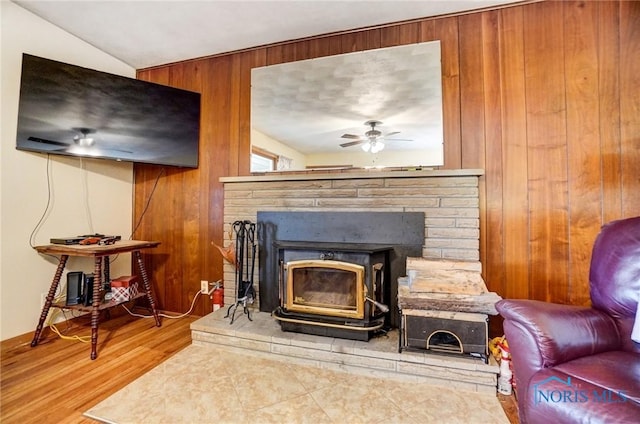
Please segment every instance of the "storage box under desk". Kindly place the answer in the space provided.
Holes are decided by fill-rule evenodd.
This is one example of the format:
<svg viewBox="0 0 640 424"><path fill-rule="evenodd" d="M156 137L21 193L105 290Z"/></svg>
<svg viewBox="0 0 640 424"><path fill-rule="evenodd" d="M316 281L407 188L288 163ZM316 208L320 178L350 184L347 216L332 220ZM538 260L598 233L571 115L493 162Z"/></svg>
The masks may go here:
<svg viewBox="0 0 640 424"><path fill-rule="evenodd" d="M400 351L409 348L426 350L435 353L448 353L462 355L468 355L481 358L486 362L488 351L488 315L475 313L406 309L401 309L401 326Z"/></svg>

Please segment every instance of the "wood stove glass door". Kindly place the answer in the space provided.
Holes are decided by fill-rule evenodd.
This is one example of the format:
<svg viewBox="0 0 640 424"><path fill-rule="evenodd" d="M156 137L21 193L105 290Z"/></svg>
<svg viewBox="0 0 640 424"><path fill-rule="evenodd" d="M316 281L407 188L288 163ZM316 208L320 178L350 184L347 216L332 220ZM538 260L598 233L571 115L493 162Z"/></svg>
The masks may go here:
<svg viewBox="0 0 640 424"><path fill-rule="evenodd" d="M287 262L285 266L286 278L286 289L285 308L291 312L297 312L328 316L333 316L360 319L364 319L364 266L341 261L325 260L301 260Z"/></svg>

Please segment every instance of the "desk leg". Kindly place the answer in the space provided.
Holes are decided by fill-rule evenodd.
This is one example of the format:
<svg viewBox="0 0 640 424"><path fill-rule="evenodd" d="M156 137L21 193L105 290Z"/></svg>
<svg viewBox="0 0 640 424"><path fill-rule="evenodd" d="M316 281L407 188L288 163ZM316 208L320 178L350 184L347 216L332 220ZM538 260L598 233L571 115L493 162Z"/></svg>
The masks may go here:
<svg viewBox="0 0 640 424"><path fill-rule="evenodd" d="M103 281L104 289L109 291L111 279L110 276L110 261L109 256L105 256L104 258L103 267L103 277L104 275Z"/></svg>
<svg viewBox="0 0 640 424"><path fill-rule="evenodd" d="M145 290L156 322L156 326L158 327L162 326L160 320L153 295L152 286L149 280L142 258L139 250L133 251L143 282L144 291Z"/></svg>
<svg viewBox="0 0 640 424"><path fill-rule="evenodd" d="M60 259L45 302L31 345L33 348L37 345L46 319L52 304L64 269L69 256L67 255L61 255Z"/></svg>
<svg viewBox="0 0 640 424"><path fill-rule="evenodd" d="M96 257L94 259L94 270L93 293L91 317L91 359L94 360L97 358L97 350L98 330L100 314L99 308L101 303L102 279L102 257Z"/></svg>

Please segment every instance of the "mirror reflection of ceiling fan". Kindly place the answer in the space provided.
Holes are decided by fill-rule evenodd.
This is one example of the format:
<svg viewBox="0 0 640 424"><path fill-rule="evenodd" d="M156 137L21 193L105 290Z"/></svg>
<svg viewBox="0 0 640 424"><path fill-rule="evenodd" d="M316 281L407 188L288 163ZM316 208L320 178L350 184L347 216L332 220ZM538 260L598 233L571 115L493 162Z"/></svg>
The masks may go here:
<svg viewBox="0 0 640 424"><path fill-rule="evenodd" d="M94 147L96 143L96 139L89 135L96 133L96 130L91 128L80 127L71 129L77 133L73 138L73 144L64 142L46 139L38 137L28 137L29 141L65 147L57 150L65 151L76 146L83 148L89 148ZM131 151L118 149L102 149L105 150L111 150L131 154Z"/></svg>
<svg viewBox="0 0 640 424"><path fill-rule="evenodd" d="M377 153L384 149L385 145L383 141L412 141L405 139L390 139L389 136L395 135L401 133L398 131L391 132L383 135L381 131L377 130L375 126L381 126L383 122L376 120L369 120L363 124L371 128L365 132L364 136L365 137L353 134L344 134L340 137L342 138L355 140L350 142L339 144L343 148L357 145L361 145L361 148L366 152Z"/></svg>

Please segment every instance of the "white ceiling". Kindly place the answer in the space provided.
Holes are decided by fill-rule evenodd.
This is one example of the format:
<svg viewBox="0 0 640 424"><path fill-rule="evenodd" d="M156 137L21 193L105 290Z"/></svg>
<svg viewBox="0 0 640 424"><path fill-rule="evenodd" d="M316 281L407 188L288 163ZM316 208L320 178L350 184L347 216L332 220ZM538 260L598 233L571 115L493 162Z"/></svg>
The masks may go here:
<svg viewBox="0 0 640 424"><path fill-rule="evenodd" d="M470 10L514 2L510 0L454 0L370 1L366 0L346 1L331 0L327 1L295 0L274 1L266 0L251 1L239 0L179 0L161 1L139 0L102 1L98 0L12 0L17 4L137 69L310 36L418 18Z"/></svg>

